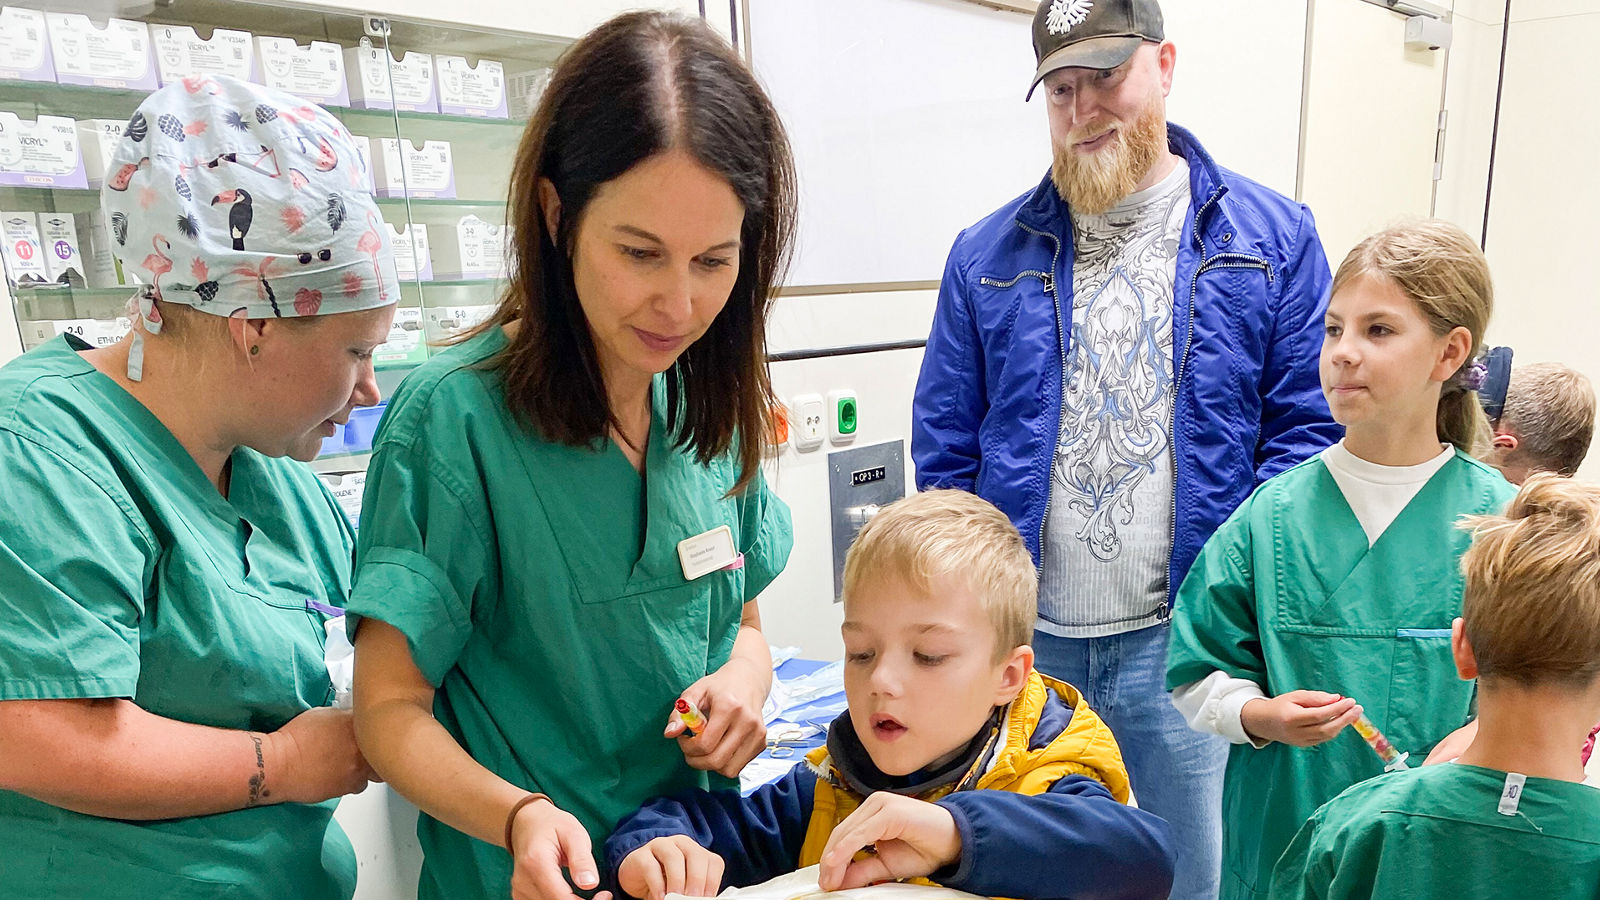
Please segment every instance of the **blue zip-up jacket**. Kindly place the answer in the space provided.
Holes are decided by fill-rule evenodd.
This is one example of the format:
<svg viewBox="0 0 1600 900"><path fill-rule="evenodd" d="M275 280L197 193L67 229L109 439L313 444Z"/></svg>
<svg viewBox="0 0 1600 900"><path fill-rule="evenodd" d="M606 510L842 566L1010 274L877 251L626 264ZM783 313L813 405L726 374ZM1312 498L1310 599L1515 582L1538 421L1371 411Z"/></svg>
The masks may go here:
<svg viewBox="0 0 1600 900"><path fill-rule="evenodd" d="M1331 418L1318 379L1323 310L1331 276L1309 209L1257 183L1218 166L1188 131L1169 124L1169 146L1189 163L1192 199L1177 254L1173 315L1175 392L1171 433L1175 461L1174 532L1168 571L1168 606L1204 542L1257 485L1335 442L1343 432ZM911 448L919 489L958 488L979 494L1005 512L1020 530L1038 565L1060 428L1063 381L1071 331L1074 242L1069 210L1047 175L1037 187L960 233L950 252L914 398Z"/></svg>
<svg viewBox="0 0 1600 900"><path fill-rule="evenodd" d="M1165 897L1171 888L1172 864L1165 821L1115 801L1103 785L1082 775L1058 780L1047 793L1033 797L993 790L959 792L937 801L955 816L964 846L961 864L932 876L942 886L984 896L1031 900ZM748 887L797 870L817 783L817 775L802 764L744 799L734 790L696 792L652 801L622 821L604 848L609 889L619 897L629 897L616 883L616 870L628 855L655 838L683 834L722 857L725 865L722 887Z"/></svg>
<svg viewBox="0 0 1600 900"><path fill-rule="evenodd" d="M951 814L961 839L959 862L930 876L936 884L984 896L1042 900L1126 900L1168 896L1174 864L1169 825L1155 815L1123 803L1129 787L1115 739L1074 688L1033 674L1022 714L1015 705L1005 720L1003 745L994 760L980 761L956 789L925 794ZM616 872L627 856L656 838L682 834L721 857L725 864L722 887L746 887L795 870L819 853L844 811L838 804L837 793L848 791L853 805L863 796L835 783L835 775L849 764L822 750L745 799L735 791L693 791L653 800L622 820L605 844L606 887L623 898ZM971 785L970 781L986 771L1008 778L1053 777L1057 768L1098 774L1062 774L1036 795ZM866 755L856 740L843 739L857 754Z"/></svg>

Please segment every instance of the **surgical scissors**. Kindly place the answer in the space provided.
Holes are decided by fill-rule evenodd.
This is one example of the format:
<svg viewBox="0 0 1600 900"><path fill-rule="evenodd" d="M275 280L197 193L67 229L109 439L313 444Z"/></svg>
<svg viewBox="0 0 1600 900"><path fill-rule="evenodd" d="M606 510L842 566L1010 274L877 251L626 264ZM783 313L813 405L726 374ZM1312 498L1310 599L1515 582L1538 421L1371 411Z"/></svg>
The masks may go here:
<svg viewBox="0 0 1600 900"><path fill-rule="evenodd" d="M781 730L769 731L766 744L766 750L771 757L777 759L785 759L793 757L797 749L809 749L814 743L813 739L819 736L819 730L812 726L788 726Z"/></svg>

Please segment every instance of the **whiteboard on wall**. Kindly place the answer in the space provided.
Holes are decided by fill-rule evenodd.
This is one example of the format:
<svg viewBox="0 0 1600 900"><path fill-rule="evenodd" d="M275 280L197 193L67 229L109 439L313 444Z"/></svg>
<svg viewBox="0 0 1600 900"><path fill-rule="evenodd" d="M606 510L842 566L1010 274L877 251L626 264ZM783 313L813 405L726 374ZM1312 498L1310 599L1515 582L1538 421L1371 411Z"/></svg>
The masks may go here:
<svg viewBox="0 0 1600 900"><path fill-rule="evenodd" d="M1049 167L1050 149L1042 95L1023 101L1034 68L1028 15L956 0L748 0L750 49L755 71L771 94L789 131L800 181L801 228L789 285L845 285L938 280L956 233L1037 184ZM1170 119L1195 130L1221 163L1292 194L1297 166L1306 5L1302 0L1167 0L1167 34L1179 47L1178 75L1169 108Z"/></svg>

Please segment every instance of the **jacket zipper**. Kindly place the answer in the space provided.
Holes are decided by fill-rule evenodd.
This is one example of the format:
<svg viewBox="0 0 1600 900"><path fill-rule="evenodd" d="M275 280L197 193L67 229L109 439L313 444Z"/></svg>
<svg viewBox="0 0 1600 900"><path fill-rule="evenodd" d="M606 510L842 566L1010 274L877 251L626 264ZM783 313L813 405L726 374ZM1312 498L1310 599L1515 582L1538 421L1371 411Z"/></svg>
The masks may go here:
<svg viewBox="0 0 1600 900"><path fill-rule="evenodd" d="M1000 280L985 276L979 278L980 284L990 287L1007 288L1014 285L1025 277L1035 277L1041 279L1044 285L1044 289L1048 292L1053 290L1053 277L1048 273L1037 270L1025 270L1009 280Z"/></svg>
<svg viewBox="0 0 1600 900"><path fill-rule="evenodd" d="M1172 407L1169 418L1169 450L1173 454L1174 468L1174 481L1169 522L1169 548L1176 548L1177 491L1181 480L1178 470L1179 458L1176 446L1176 423L1182 383L1192 345L1199 275L1206 269L1203 263L1197 267L1192 279L1184 346L1174 378ZM1169 550L1166 592L1161 606L1157 613L1158 624L1165 625L1171 621L1173 610L1173 595L1171 550Z"/></svg>
<svg viewBox="0 0 1600 900"><path fill-rule="evenodd" d="M1197 271L1197 275L1218 268L1261 268L1265 273L1269 284L1275 280L1271 267L1265 260L1244 254L1230 253L1224 253L1215 256L1205 261Z"/></svg>
<svg viewBox="0 0 1600 900"><path fill-rule="evenodd" d="M1051 295L1055 309L1057 323L1058 351L1060 358L1061 378L1064 379L1067 366L1066 342L1062 324L1061 304L1054 277L1059 261L1062 245L1060 237L1028 226L1019 219L1015 223L1025 231L1048 239L1053 243L1054 249L1049 275L1044 278L1044 289ZM1052 500L1052 487L1054 460L1059 447L1061 424L1058 415L1058 421L1054 423L1047 468L1046 499L1037 534L1038 560L1036 564L1036 575L1042 577L1044 550L1044 535ZM1064 384L1059 389L1064 391Z"/></svg>
<svg viewBox="0 0 1600 900"><path fill-rule="evenodd" d="M1269 285L1273 280L1272 268L1265 260L1244 254L1220 253L1202 262L1196 269L1191 282L1191 291L1184 349L1174 378L1172 411L1169 423L1169 445L1174 455L1174 488L1169 526L1169 543L1175 547L1176 538L1177 486L1180 480L1177 473L1176 426L1179 392L1192 344L1199 276L1212 269L1227 268L1259 268L1265 271ZM1169 624L1173 611L1173 591L1171 565L1169 560L1167 583L1167 597L1158 613L1158 624ZM1214 194L1195 216L1194 236L1203 257L1205 247L1200 232L1200 219L1215 198Z"/></svg>

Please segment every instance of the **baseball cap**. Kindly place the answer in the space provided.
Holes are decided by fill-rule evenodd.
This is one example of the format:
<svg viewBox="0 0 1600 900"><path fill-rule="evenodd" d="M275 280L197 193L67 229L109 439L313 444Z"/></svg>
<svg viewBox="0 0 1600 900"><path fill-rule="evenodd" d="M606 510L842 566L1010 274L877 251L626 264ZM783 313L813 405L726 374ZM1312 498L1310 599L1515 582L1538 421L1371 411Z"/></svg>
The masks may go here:
<svg viewBox="0 0 1600 900"><path fill-rule="evenodd" d="M1050 73L1064 68L1077 67L1101 70L1115 68L1128 60L1143 41L1164 41L1163 16L1156 0L1043 0L1033 18L1032 35L1037 64L1036 72L1027 94L1029 98L1040 81Z"/></svg>

